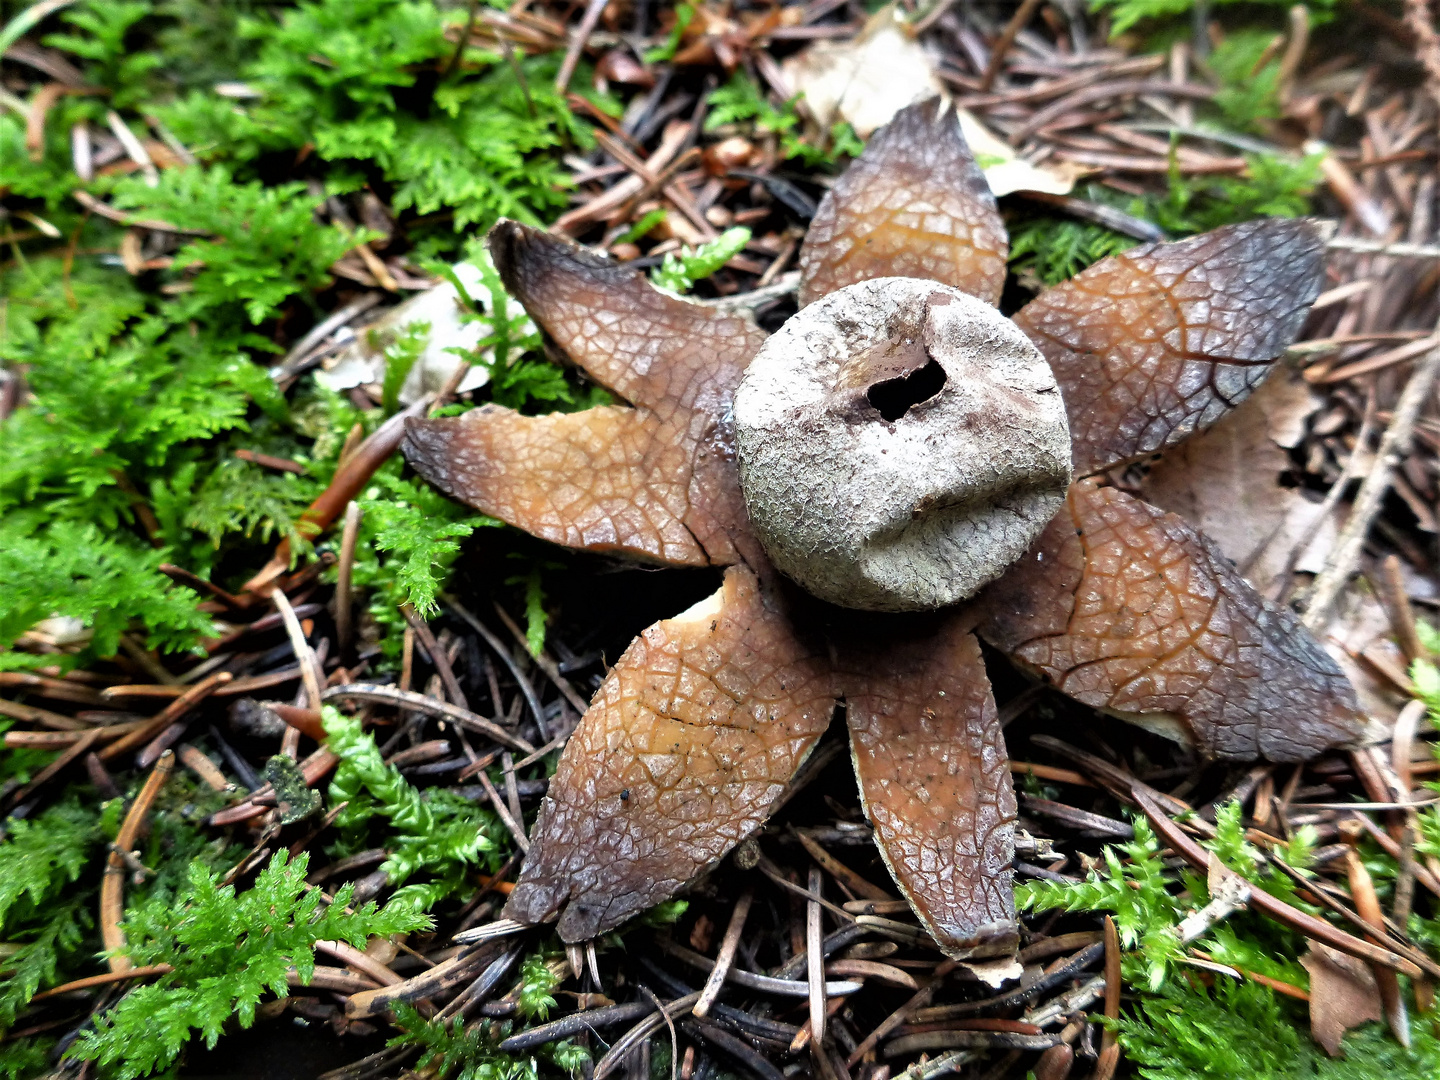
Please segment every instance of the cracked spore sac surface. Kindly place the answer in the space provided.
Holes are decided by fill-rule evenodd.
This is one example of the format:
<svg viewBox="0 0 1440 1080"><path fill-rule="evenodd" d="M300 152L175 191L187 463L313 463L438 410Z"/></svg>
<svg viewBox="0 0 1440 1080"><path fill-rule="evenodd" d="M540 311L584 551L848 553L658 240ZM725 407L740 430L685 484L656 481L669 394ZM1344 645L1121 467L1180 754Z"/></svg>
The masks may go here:
<svg viewBox="0 0 1440 1080"><path fill-rule="evenodd" d="M953 288L917 279L882 278L849 285L801 311L772 336L748 369L735 398L734 416L742 486L755 532L775 566L816 596L844 607L891 611L935 609L971 596L1021 555L1057 510L1069 480L1070 443L1063 404L1052 373L1031 342L994 308ZM932 363L945 372L933 394L888 422L869 400L869 390Z"/></svg>
<svg viewBox="0 0 1440 1080"><path fill-rule="evenodd" d="M1298 333L1321 284L1323 243L1317 226L1305 221L1266 219L1225 227L1184 241L1141 246L1096 264L1067 282L1045 291L1015 316L1015 322L1031 337L1050 363L1065 396L1074 444L1074 467L1082 476L1160 449L1212 424L1257 387Z"/></svg>
<svg viewBox="0 0 1440 1080"><path fill-rule="evenodd" d="M786 616L767 604L751 571L732 566L720 593L680 616L648 628L621 657L566 746L532 834L532 848L504 913L530 924L560 916L558 931L567 943L592 938L674 894L762 825L772 806L829 723L837 700L828 663L796 639Z"/></svg>
<svg viewBox="0 0 1440 1080"><path fill-rule="evenodd" d="M493 404L455 419L411 421L405 454L420 474L459 500L551 542L680 565L730 564L740 558L750 537L726 418L736 383L766 336L751 321L665 296L636 273L544 233L504 221L491 233L491 248L505 283L536 321L581 368L634 405L530 418Z"/></svg>
<svg viewBox="0 0 1440 1080"><path fill-rule="evenodd" d="M981 635L1078 701L1193 743L1205 756L1233 760L1299 761L1358 736L1362 723L1354 692L1334 661L1291 614L1258 596L1217 549L1182 519L1088 479L1073 485L1064 508L1021 561L981 596Z"/></svg>
<svg viewBox="0 0 1440 1080"><path fill-rule="evenodd" d="M952 615L938 627L909 635L858 635L844 644L842 663L852 755L865 810L874 827L876 843L895 880L925 926L949 956L959 958L1012 955L1017 941L1011 870L1016 810L1003 735L977 641Z"/></svg>
<svg viewBox="0 0 1440 1080"><path fill-rule="evenodd" d="M802 275L799 299L802 306L846 285L867 279L890 276L919 278L943 282L992 304L997 303L1006 275L1007 238L993 196L962 135L955 112L934 99L905 108L880 130L825 196L809 229L799 258Z"/></svg>

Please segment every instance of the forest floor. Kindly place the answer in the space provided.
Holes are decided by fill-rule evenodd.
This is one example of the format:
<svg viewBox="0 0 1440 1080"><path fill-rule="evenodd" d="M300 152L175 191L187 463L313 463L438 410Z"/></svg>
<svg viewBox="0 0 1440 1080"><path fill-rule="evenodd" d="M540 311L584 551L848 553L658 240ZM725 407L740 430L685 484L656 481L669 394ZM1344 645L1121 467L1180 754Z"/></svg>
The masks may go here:
<svg viewBox="0 0 1440 1080"><path fill-rule="evenodd" d="M931 4L558 2L47 0L0 11L0 718L7 747L0 774L0 1072L7 1076L463 1077L893 1077L1399 1078L1439 1076L1440 774L1439 561L1440 37L1428 2L1207 5L1151 0ZM863 813L842 733L831 731L753 847L644 917L580 949L500 917L560 749L608 669L641 630L714 592L718 571L645 568L547 545L444 499L394 454L402 416L499 402L529 413L580 409L611 398L556 358L487 268L479 241L499 216L551 227L700 299L747 307L767 330L793 315L797 249L818 202L873 129L928 88L943 89L989 136L971 139L1012 237L1003 311L1114 252L1261 216L1312 214L1335 222L1320 299L1278 372L1245 406L1182 449L1109 478L1205 529L1261 594L1299 609L1354 682L1379 741L1296 766L1219 765L1033 683L987 651L1019 802L1016 891L1024 916L1021 985L994 990L945 958L895 894ZM804 989L807 919L820 919L830 977L859 985L834 999L815 1046L807 998L774 993L777 977ZM429 336L375 320L443 283L454 264L477 300L461 324L450 301L428 310ZM751 978L696 1019L693 997L717 964Z"/></svg>

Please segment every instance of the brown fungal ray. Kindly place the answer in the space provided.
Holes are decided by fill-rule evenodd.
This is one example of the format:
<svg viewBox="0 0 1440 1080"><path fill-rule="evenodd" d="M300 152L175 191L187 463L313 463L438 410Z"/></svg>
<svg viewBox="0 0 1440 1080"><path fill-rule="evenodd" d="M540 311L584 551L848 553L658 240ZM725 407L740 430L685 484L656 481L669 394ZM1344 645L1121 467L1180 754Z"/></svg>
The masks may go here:
<svg viewBox="0 0 1440 1080"><path fill-rule="evenodd" d="M961 133L957 114L945 103L936 98L904 108L878 132L823 199L802 246L799 302L803 305L844 286L876 277L897 276L937 280L994 304L998 301L1006 274L1007 236L992 194Z"/></svg>
<svg viewBox="0 0 1440 1080"><path fill-rule="evenodd" d="M952 615L936 629L930 619L907 634L882 634L847 642L842 654L852 757L866 813L874 827L875 841L893 877L922 923L949 956L964 959L1013 955L1018 939L1012 890L1013 837L1016 808L1003 735L976 638Z"/></svg>
<svg viewBox="0 0 1440 1080"><path fill-rule="evenodd" d="M507 286L572 359L599 381L636 405L530 418L493 404L456 418L410 422L405 455L421 475L461 501L552 542L680 565L730 564L752 547L726 418L737 382L765 335L752 322L670 297L653 288L642 276L545 233L504 220L491 231L490 247Z"/></svg>
<svg viewBox="0 0 1440 1080"><path fill-rule="evenodd" d="M609 674L564 751L532 834L532 846L504 915L533 925L559 916L558 933L567 943L592 938L674 894L763 824L780 794L830 722L837 699L828 662L797 639L787 618L765 594L749 568L730 567L720 591L676 618L656 623L632 643Z"/></svg>
<svg viewBox="0 0 1440 1080"><path fill-rule="evenodd" d="M1099 262L1068 281L1043 292L1016 315L1014 320L1033 340L1050 363L1065 397L1074 445L1074 468L1082 476L1161 449L1207 427L1244 399L1266 378L1274 362L1294 340L1319 289L1323 274L1323 239L1317 224L1303 220L1263 219L1225 227L1180 242L1147 244Z"/></svg>
<svg viewBox="0 0 1440 1080"><path fill-rule="evenodd" d="M412 422L407 439L406 458L427 480L449 494L541 538L558 544L684 565L708 565L708 553L685 523L692 456L684 438L651 412L624 407L599 407L575 413L529 417L499 406L488 405L451 419Z"/></svg>
<svg viewBox="0 0 1440 1080"><path fill-rule="evenodd" d="M595 379L633 404L647 407L668 420L681 411L702 410L718 418L728 407L736 384L767 335L746 315L718 311L662 293L637 271L591 253L549 233L506 220L493 227L487 242L504 284L567 355Z"/></svg>
<svg viewBox="0 0 1440 1080"><path fill-rule="evenodd" d="M979 597L979 634L1076 700L1195 746L1208 757L1229 760L1300 761L1360 735L1362 720L1354 692L1335 662L1290 613L1257 595L1212 543L1180 518L1090 479L1072 485L1066 505L1023 558Z"/></svg>

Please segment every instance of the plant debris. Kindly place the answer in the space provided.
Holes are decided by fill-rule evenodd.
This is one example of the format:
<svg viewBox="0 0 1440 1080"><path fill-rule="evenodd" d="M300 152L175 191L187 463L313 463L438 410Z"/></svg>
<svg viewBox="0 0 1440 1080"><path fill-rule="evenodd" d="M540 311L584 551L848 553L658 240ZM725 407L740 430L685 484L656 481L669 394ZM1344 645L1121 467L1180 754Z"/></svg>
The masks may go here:
<svg viewBox="0 0 1440 1080"><path fill-rule="evenodd" d="M425 0L321 0L271 7L186 0L12 4L0 35L0 706L6 749L0 773L0 1072L7 1076L256 1075L263 1045L323 1046L297 1076L640 1076L1098 1076L1433 1077L1440 1069L1431 987L1440 973L1440 817L1432 790L1440 709L1436 503L1440 448L1436 184L1440 64L1433 5L1208 6L1123 0L1098 5L739 3L435 4ZM811 754L766 825L677 900L630 896L632 920L581 945L500 916L540 838L535 817L568 736L636 633L715 591L723 521L666 533L637 517L616 548L686 556L690 570L641 571L533 541L434 492L396 454L408 418L509 412L535 430L638 423L651 448L670 448L711 383L643 393L575 351L589 330L530 323L477 242L501 216L552 230L709 307L715 325L777 327L793 312L806 228L870 133L913 99L921 75L1009 148L980 171L1022 167L1073 186L1006 193L997 205L1012 243L993 290L1005 314L1108 255L1266 217L1333 219L1318 300L1283 358L1289 370L1184 449L1108 468L1109 497L1147 496L1221 529L1229 573L1301 615L1357 688L1377 741L1294 765L1216 763L990 664L1015 793L1019 981L999 984L946 957L891 884L827 706L808 707ZM925 61L880 88L907 91L879 118L828 101L804 71L863 60L877 36ZM444 280L453 293L427 335L371 329ZM359 341L391 354L345 387L314 376ZM635 646L674 650L700 626L663 621ZM646 484L675 485L641 455L632 465ZM557 344L617 393L558 360Z"/></svg>

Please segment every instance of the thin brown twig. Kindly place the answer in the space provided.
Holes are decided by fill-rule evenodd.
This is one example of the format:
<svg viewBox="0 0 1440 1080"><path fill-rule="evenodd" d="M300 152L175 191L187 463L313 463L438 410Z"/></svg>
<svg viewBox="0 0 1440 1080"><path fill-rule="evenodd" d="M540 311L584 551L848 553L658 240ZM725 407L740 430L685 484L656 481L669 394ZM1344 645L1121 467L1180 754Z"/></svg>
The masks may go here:
<svg viewBox="0 0 1440 1080"><path fill-rule="evenodd" d="M423 415L433 397L427 393L404 410L395 414L362 443L337 471L327 488L300 516L299 528L308 536L319 536L338 516L403 442L407 420ZM290 561L290 542L288 536L279 543L270 561L243 586L242 592L265 593L288 568Z"/></svg>
<svg viewBox="0 0 1440 1080"><path fill-rule="evenodd" d="M702 989L700 997L693 1010L693 1015L704 1019L723 988L726 976L732 964L753 899L753 889L746 889L735 904L714 965Z"/></svg>
<svg viewBox="0 0 1440 1080"><path fill-rule="evenodd" d="M233 675L228 672L217 672L186 690L172 701L163 711L98 752L98 757L103 761L108 761L148 743L204 699L233 680Z"/></svg>
<svg viewBox="0 0 1440 1080"><path fill-rule="evenodd" d="M1288 925L1302 933L1350 955L1394 969L1413 978L1422 973L1419 966L1389 949L1361 940L1258 889L1252 889L1251 907ZM1154 799L1137 785L1132 795L1163 840L1197 869L1207 871L1209 866L1209 854L1193 840L1165 813Z"/></svg>
<svg viewBox="0 0 1440 1080"><path fill-rule="evenodd" d="M392 686L364 684L345 684L327 689L322 695L323 702L344 698L381 703L425 712L451 720L461 726L485 735L497 742L527 754L532 753L536 748L526 740L509 732L499 725L466 709L410 691L404 691Z"/></svg>
<svg viewBox="0 0 1440 1080"><path fill-rule="evenodd" d="M1034 15L1043 0L1022 0L1022 2L1005 26L992 49L990 58L986 68L980 79L980 91L989 92L1003 65L1004 60L1017 36Z"/></svg>
<svg viewBox="0 0 1440 1080"><path fill-rule="evenodd" d="M134 967L124 971L115 971L79 979L40 992L31 997L32 1002L130 979L145 978L167 974L174 970L171 965L162 963L143 967Z"/></svg>
<svg viewBox="0 0 1440 1080"><path fill-rule="evenodd" d="M827 1015L825 1005L823 957L822 945L823 935L820 903L815 898L807 902L806 917L806 941L808 960L810 1023L814 1041L818 1045L824 1041ZM811 867L808 876L808 891L815 897L821 897L823 888L823 873L818 867Z"/></svg>
<svg viewBox="0 0 1440 1080"><path fill-rule="evenodd" d="M352 617L352 587L354 562L362 511L359 503L352 500L346 508L338 566L335 599L335 618L338 650L341 657L348 657L353 634Z"/></svg>
<svg viewBox="0 0 1440 1080"><path fill-rule="evenodd" d="M412 605L408 603L400 606L401 614L414 631L439 676L452 703L463 709L469 710L468 701L459 684L443 648L439 644L426 622L421 618Z"/></svg>
<svg viewBox="0 0 1440 1080"><path fill-rule="evenodd" d="M482 768L475 774L496 812L522 851L528 853L531 845L522 824L515 819L502 796Z"/></svg>
<svg viewBox="0 0 1440 1080"><path fill-rule="evenodd" d="M144 820L174 766L175 758L172 752L166 751L161 756L123 821L114 843L114 848L108 856L100 894L100 917L102 941L109 955L108 963L113 973L131 972L135 966L124 952L126 940L120 925L122 919L125 865L120 852L128 852L133 848Z"/></svg>
<svg viewBox="0 0 1440 1080"><path fill-rule="evenodd" d="M1105 960L1105 994L1104 1015L1111 1020L1118 1020L1119 1014L1121 982L1121 953L1118 933L1113 917L1106 914L1104 922ZM1120 1049L1114 1028L1107 1026L1102 1037L1102 1047L1093 1075L1093 1080L1109 1080L1114 1074L1119 1058Z"/></svg>
<svg viewBox="0 0 1440 1080"><path fill-rule="evenodd" d="M571 39L561 66L556 76L555 89L557 94L564 94L591 34L594 30L609 0L588 0L582 19Z"/></svg>
<svg viewBox="0 0 1440 1080"><path fill-rule="evenodd" d="M302 681L311 709L318 712L321 707L321 676L317 675L318 664L293 607L282 589L276 588L271 595L272 600L281 615L295 656L299 664Z"/></svg>

